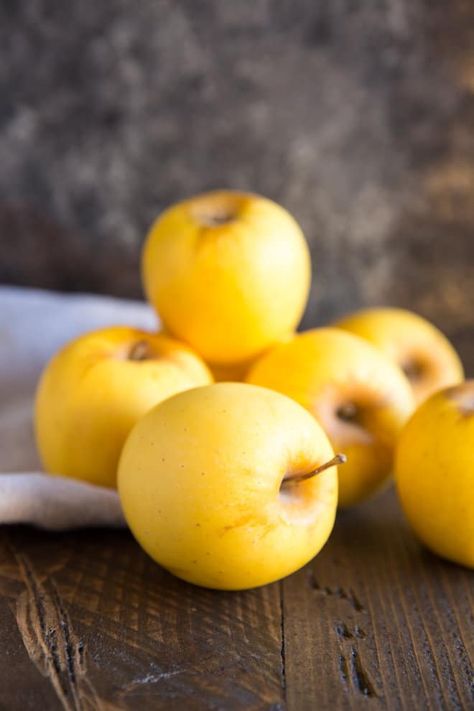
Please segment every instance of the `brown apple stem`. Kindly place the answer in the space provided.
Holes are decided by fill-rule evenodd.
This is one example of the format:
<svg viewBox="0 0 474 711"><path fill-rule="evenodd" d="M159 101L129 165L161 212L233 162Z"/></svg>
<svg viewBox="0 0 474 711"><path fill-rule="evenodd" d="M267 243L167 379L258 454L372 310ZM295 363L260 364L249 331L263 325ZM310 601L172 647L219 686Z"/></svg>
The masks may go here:
<svg viewBox="0 0 474 711"><path fill-rule="evenodd" d="M300 482L311 478L334 466L336 466L339 464L344 464L347 460L346 455L342 453L338 453L330 460L324 463L318 467L306 473L293 476L284 479L284 484L292 484Z"/></svg>
<svg viewBox="0 0 474 711"><path fill-rule="evenodd" d="M152 357L152 353L150 345L146 340L140 340L133 344L128 354L128 359L134 361L141 361L149 359Z"/></svg>

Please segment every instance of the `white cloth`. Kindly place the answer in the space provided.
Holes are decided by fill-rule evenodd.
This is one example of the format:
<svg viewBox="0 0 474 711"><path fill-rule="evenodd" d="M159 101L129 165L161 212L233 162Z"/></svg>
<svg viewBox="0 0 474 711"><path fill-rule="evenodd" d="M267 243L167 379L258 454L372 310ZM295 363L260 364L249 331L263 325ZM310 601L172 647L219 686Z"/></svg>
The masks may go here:
<svg viewBox="0 0 474 711"><path fill-rule="evenodd" d="M30 524L52 530L60 530L90 526L108 526L119 527L125 525L117 493L111 490L64 478L51 476L38 472L26 472L28 473L0 474L0 524L17 523Z"/></svg>
<svg viewBox="0 0 474 711"><path fill-rule="evenodd" d="M39 463L34 444L32 424L32 408L35 389L38 377L45 363L60 346L73 337L90 329L120 324L155 330L158 322L149 307L142 303L95 296L55 294L38 290L9 287L0 287L0 523L28 523L56 530L82 526L122 526L124 522L116 492L59 477L51 477L39 472Z"/></svg>

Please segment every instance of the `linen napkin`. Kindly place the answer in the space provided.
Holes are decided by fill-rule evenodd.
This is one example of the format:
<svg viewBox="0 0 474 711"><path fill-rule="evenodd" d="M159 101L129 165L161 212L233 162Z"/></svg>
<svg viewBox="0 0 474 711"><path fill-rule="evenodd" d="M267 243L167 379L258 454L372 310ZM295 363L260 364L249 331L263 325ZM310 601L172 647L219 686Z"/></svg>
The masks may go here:
<svg viewBox="0 0 474 711"><path fill-rule="evenodd" d="M144 303L87 295L66 295L37 290L0 286L0 524L15 523L30 524L53 530L90 526L125 526L117 492L61 477L52 477L41 472L33 438L32 411L36 383L44 365L58 348L73 337L91 329L114 325L127 325L156 331L158 324L152 310Z"/></svg>

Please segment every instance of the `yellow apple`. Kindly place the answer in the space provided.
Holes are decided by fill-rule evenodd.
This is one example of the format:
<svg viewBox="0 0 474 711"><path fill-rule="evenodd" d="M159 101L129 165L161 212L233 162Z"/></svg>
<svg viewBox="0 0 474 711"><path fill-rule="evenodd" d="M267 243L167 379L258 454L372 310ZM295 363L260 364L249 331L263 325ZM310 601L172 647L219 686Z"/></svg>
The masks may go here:
<svg viewBox="0 0 474 711"><path fill-rule="evenodd" d="M245 361L226 364L222 364L206 363L211 372L215 382L241 382L245 381L245 377L256 360L256 358ZM287 342L293 338L295 334L294 333L290 333L279 339L278 343ZM260 355L260 356L270 349L266 349Z"/></svg>
<svg viewBox="0 0 474 711"><path fill-rule="evenodd" d="M417 314L406 310L394 308L373 308L359 311L340 320L334 325L349 331L370 341L401 367L411 382L416 402L420 403L435 391L447 386L456 384L464 380L463 368L458 355L446 337L432 324Z"/></svg>
<svg viewBox="0 0 474 711"><path fill-rule="evenodd" d="M474 568L474 379L462 384L445 389L433 395L418 408L401 433L397 449L395 470L397 490L402 507L416 535L431 550L441 556L470 568Z"/></svg>
<svg viewBox="0 0 474 711"><path fill-rule="evenodd" d="M243 381L252 361L245 361L241 363L221 364L206 363L211 372L215 382L241 382Z"/></svg>
<svg viewBox="0 0 474 711"><path fill-rule="evenodd" d="M394 448L399 432L413 408L413 399L409 383L399 368L368 342L354 335L335 328L321 328L298 334L289 342L275 347L254 364L247 375L247 382L272 388L293 398L310 411L325 429L335 449L347 453L348 463L339 470L339 504L343 507L354 505L369 497L380 488L391 474Z"/></svg>
<svg viewBox="0 0 474 711"><path fill-rule="evenodd" d="M309 251L301 230L291 215L276 203L257 195L228 191L218 191L197 196L174 205L163 213L152 226L143 251L143 280L146 293L169 332L188 343L207 361L217 364L231 364L249 360L296 328L304 310L309 292L311 272Z"/></svg>
<svg viewBox="0 0 474 711"><path fill-rule="evenodd" d="M45 470L51 473L84 480L98 485L115 487L117 466L122 446L131 428L139 418L160 401L179 391L212 382L212 377L202 360L186 346L161 334L156 335L126 327L112 327L88 333L72 341L53 357L44 370L37 391L35 414L35 425L37 445Z"/></svg>
<svg viewBox="0 0 474 711"><path fill-rule="evenodd" d="M329 441L314 419L294 401L269 390L241 383L219 383L178 394L155 407L134 427L124 447L119 466L118 487L126 519L138 541L153 559L180 578L199 585L219 589L243 589L263 585L287 575L302 566L318 553L326 541L333 527L337 498L337 475L335 466L305 480L301 478L335 456Z"/></svg>

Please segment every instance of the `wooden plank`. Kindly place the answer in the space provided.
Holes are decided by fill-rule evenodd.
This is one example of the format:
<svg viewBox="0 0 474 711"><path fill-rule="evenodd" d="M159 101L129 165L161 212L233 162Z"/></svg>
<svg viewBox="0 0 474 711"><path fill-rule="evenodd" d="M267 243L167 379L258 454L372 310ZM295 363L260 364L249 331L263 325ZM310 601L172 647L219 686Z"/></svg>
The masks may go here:
<svg viewBox="0 0 474 711"><path fill-rule="evenodd" d="M0 619L2 638L0 649L0 707L9 711L45 708L49 710L136 709L275 709L281 708L283 700L281 653L280 599L278 585L244 593L221 593L199 589L176 580L148 559L127 532L88 531L56 535L18 528L0 531Z"/></svg>
<svg viewBox="0 0 474 711"><path fill-rule="evenodd" d="M442 561L421 548L413 538L402 518L393 492L388 492L380 498L353 511L340 513L332 539L321 554L307 567L282 583L285 674L289 711L324 709L460 709L474 708L474 582L472 572Z"/></svg>
<svg viewBox="0 0 474 711"><path fill-rule="evenodd" d="M5 709L143 709L284 709L291 711L319 708L421 709L426 708L465 709L473 707L474 597L472 573L439 560L419 547L404 524L391 493L359 509L340 515L334 535L322 554L303 570L280 584L245 593L220 593L198 589L172 578L147 558L126 532L89 531L56 535L18 528L0 531L0 708ZM284 631L284 642L281 646L281 621Z"/></svg>

